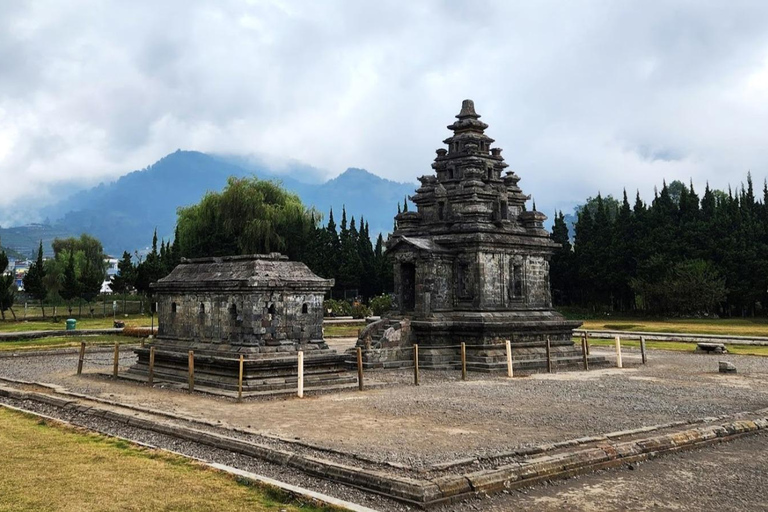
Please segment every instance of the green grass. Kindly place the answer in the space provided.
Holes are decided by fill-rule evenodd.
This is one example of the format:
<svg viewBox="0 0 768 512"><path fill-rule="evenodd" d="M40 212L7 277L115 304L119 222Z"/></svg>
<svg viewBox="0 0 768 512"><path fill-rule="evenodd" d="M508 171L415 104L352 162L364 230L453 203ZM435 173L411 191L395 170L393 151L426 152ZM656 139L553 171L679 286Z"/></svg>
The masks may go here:
<svg viewBox="0 0 768 512"><path fill-rule="evenodd" d="M664 350L688 352L694 352L696 348L696 343L656 341L646 341L646 348L650 350ZM727 344L726 347L729 353L743 355L768 356L768 346L758 346L733 344ZM616 342L612 339L602 339L590 338L589 342L591 346L595 346L614 347ZM622 347L639 348L640 344L639 340L621 340ZM579 346L581 342L581 338L574 338L574 342Z"/></svg>
<svg viewBox="0 0 768 512"><path fill-rule="evenodd" d="M41 420L32 416L0 408L0 444L3 454L0 470L0 511L124 511L162 510L207 511L306 511L341 510L337 508L322 508L302 503L276 488L254 484L208 468L185 458L164 452L142 448L131 443Z"/></svg>
<svg viewBox="0 0 768 512"><path fill-rule="evenodd" d="M114 343L127 344L136 344L140 342L140 338L116 335L101 335L97 336L57 336L26 340L10 341L0 341L0 352L7 351L13 351L43 349L51 349L72 347L79 346L81 341L85 341L89 346L100 345L113 345Z"/></svg>
<svg viewBox="0 0 768 512"><path fill-rule="evenodd" d="M0 332L15 332L28 331L51 330L64 330L66 327L65 321L67 316L59 316L59 322L55 322L51 319L46 321L39 320L31 321L14 321L12 320L0 321ZM113 327L113 317L108 317L104 318L99 317L95 318L83 318L77 320L77 329L100 329ZM125 322L125 326L150 326L152 321L151 317L142 315L131 315L127 317L117 317L118 320ZM155 318L155 326L157 323L157 318Z"/></svg>
<svg viewBox="0 0 768 512"><path fill-rule="evenodd" d="M357 337L359 330L365 327L365 324L333 324L324 326L324 337Z"/></svg>
<svg viewBox="0 0 768 512"><path fill-rule="evenodd" d="M768 336L768 319L763 318L739 319L669 319L661 320L651 319L647 320L635 318L627 319L612 318L597 320L584 320L582 328L597 330L615 330L657 332L665 332L681 334L712 334L746 336Z"/></svg>

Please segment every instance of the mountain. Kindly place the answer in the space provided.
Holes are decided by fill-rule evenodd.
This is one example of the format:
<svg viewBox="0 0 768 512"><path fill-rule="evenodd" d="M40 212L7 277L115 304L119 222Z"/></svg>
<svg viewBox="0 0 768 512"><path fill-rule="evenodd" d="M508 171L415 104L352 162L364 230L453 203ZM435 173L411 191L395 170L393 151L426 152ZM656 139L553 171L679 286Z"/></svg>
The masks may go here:
<svg viewBox="0 0 768 512"><path fill-rule="evenodd" d="M0 237L4 245L22 254L32 254L37 248L38 241L42 238L46 251L50 251L50 242L54 237L73 236L86 232L100 239L108 253L118 257L125 250L130 252L149 246L155 227L160 238L172 239L177 208L197 203L207 191L219 191L224 187L229 176L256 176L262 179L278 179L286 189L296 193L306 205L315 207L326 219L329 208L333 208L336 221L340 222L342 205L346 205L348 216L364 216L370 225L372 236L391 231L398 204L405 195L413 193L417 185L394 182L381 178L365 170L351 168L332 180L317 184L318 170L297 162L282 167L280 175L261 162L239 157L211 155L199 152L178 150L145 169L132 172L112 182L79 192L42 211L40 216L56 220L51 223L0 229Z"/></svg>

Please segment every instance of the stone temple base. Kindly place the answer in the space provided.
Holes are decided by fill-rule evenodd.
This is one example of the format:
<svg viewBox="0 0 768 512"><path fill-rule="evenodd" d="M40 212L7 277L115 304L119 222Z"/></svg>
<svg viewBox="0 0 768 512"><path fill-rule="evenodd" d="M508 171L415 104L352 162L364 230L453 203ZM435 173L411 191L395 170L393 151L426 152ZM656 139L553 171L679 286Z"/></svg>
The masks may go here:
<svg viewBox="0 0 768 512"><path fill-rule="evenodd" d="M194 351L194 372L195 386L232 391L238 390L239 357L242 352L244 358L243 393L279 391L297 388L298 378L297 351L304 350L304 386L309 389L356 384L356 374L345 367L345 357L328 348L324 343L273 347L236 347L221 344L184 342L158 339L153 343L155 349L154 380L188 383L188 354L190 350ZM129 369L128 375L146 379L148 373L150 345L135 350L139 361Z"/></svg>
<svg viewBox="0 0 768 512"><path fill-rule="evenodd" d="M406 367L413 364L413 344L419 344L419 367L427 369L459 369L461 365L460 343L464 342L466 346L467 369L473 371L506 371L506 340L510 340L514 370L535 370L547 367L546 354L546 339L550 339L550 353L556 367L581 367L583 360L581 347L576 347L572 340L572 333L581 323L564 319L559 313L549 310L542 311L464 312L442 315L438 313L428 319L413 319L388 317L369 325L362 331L357 345L363 349L364 365L369 368L389 368ZM609 363L601 356L589 356L589 366L604 366Z"/></svg>

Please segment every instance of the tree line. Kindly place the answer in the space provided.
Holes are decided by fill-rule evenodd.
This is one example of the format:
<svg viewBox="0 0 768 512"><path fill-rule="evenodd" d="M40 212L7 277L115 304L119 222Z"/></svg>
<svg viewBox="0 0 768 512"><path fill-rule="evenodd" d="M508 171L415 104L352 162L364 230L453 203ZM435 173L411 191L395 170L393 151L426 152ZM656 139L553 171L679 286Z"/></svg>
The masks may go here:
<svg viewBox="0 0 768 512"><path fill-rule="evenodd" d="M317 210L304 206L296 194L288 192L275 182L249 178L230 177L226 187L220 192L208 192L198 204L178 209L175 233L172 243L162 240L159 250L156 230L153 237L151 251L142 259L125 252L118 264L118 274L113 279L111 287L116 293L128 293L134 291L151 296L150 284L165 276L180 262L182 257L191 258L277 252L281 252L293 260L302 261L314 272L322 277L336 279L332 293L333 297L356 296L368 299L393 289L391 266L385 261L383 236L379 234L374 245L371 239L368 224L362 216L358 222L353 216L348 222L346 210L342 210L341 223L337 226L332 208L324 225Z"/></svg>
<svg viewBox="0 0 768 512"><path fill-rule="evenodd" d="M551 238L562 245L552 257L550 265L553 299L556 305L577 306L595 311L644 312L662 315L708 315L741 316L765 313L768 302L768 184L764 185L762 202L756 199L752 179L748 173L746 183L735 192L729 187L728 191L714 190L707 185L702 196L698 195L693 186L674 181L656 191L651 203L644 202L638 193L631 206L625 191L621 201L609 196L604 198L599 194L578 208L572 243L563 212L556 213Z"/></svg>
<svg viewBox="0 0 768 512"><path fill-rule="evenodd" d="M76 300L81 315L83 303L90 304L99 294L106 275L106 257L101 242L94 237L84 234L77 238L55 239L52 243L54 257L44 261L42 241L40 242L35 261L31 264L23 279L25 293L33 299L39 301L45 318L45 300L56 301L60 299L67 303L70 315ZM16 297L15 276L11 273L6 274L8 263L6 252L0 252L0 312L5 320L5 311L9 310L15 318L13 307Z"/></svg>

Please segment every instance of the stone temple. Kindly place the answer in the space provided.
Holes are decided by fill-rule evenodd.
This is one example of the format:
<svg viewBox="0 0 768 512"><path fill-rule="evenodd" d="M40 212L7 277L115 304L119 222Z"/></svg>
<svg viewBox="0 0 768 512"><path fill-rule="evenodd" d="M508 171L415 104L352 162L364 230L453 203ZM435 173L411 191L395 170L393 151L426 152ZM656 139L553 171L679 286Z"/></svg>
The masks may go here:
<svg viewBox="0 0 768 512"><path fill-rule="evenodd" d="M356 380L345 371L343 356L330 349L324 341L322 328L324 295L333 285L333 280L318 277L303 263L291 261L277 253L262 255L185 259L167 276L152 285L157 298L159 329L153 344L155 351L154 375L156 380L188 382L188 353L191 349L195 355L195 384L201 388L238 389L239 356L244 355L244 392L254 392L295 388L297 379L297 351L305 352L305 382L307 387L354 384ZM147 374L149 351L149 346L137 350L138 362L129 372L143 377Z"/></svg>
<svg viewBox="0 0 768 512"><path fill-rule="evenodd" d="M520 176L508 170L500 149L492 146L495 141L484 133L488 125L481 121L471 100L465 100L455 122L448 127L454 134L443 141L448 147L439 149L433 164L434 174L419 177L421 185L411 199L417 211L404 211L396 216L396 229L387 242L387 252L394 265L395 301L394 311L378 322L369 325L361 333L358 343L364 350L366 364L370 367L395 366L410 359L410 348L414 342L420 346L420 365L427 367L455 367L459 362L458 344L466 342L468 366L478 370L503 369L506 363L505 340L511 340L515 359L530 366L543 364L546 339L550 338L553 355L561 360L579 359L581 352L573 348L572 331L581 323L567 320L552 308L549 279L549 258L557 246L542 225L546 215L524 208L528 199L519 186Z"/></svg>

